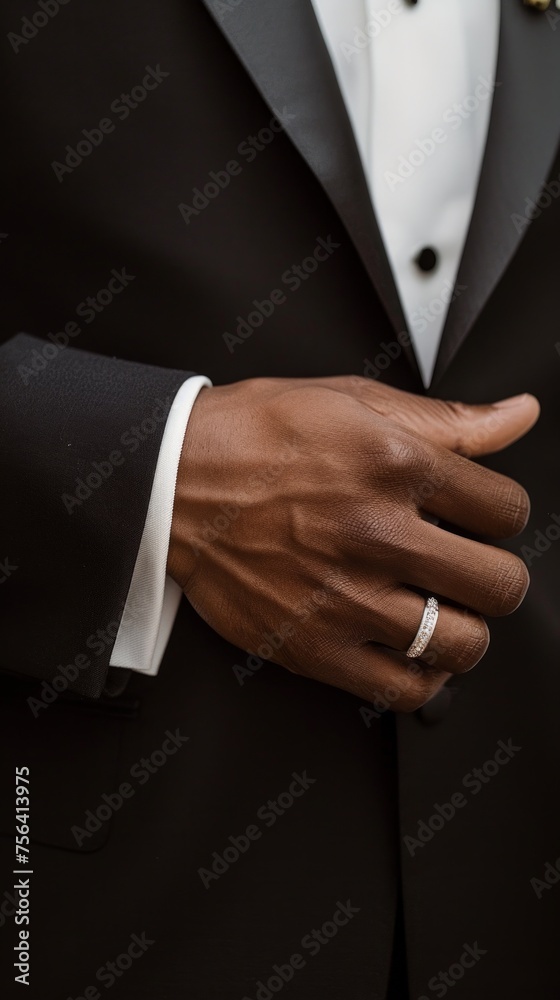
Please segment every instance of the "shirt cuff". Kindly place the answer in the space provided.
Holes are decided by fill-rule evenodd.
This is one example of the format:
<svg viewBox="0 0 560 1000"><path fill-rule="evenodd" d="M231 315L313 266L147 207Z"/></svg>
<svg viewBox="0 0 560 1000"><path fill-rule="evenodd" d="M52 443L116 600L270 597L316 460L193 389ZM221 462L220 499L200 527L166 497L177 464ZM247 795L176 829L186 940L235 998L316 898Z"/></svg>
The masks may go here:
<svg viewBox="0 0 560 1000"><path fill-rule="evenodd" d="M213 385L204 375L187 378L179 390L170 409L162 439L144 528L126 602L110 660L110 666L130 669L153 676L157 674L174 622L182 594L181 588L166 572L176 481L185 433L192 409L201 388Z"/></svg>

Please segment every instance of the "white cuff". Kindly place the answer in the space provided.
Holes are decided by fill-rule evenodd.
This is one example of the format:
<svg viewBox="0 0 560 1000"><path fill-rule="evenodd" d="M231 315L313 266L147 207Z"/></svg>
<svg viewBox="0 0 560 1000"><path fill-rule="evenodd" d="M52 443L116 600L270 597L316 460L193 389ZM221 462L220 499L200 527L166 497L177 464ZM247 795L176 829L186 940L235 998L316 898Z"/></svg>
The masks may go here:
<svg viewBox="0 0 560 1000"><path fill-rule="evenodd" d="M110 661L110 666L127 668L150 675L156 675L172 629L182 593L181 588L166 572L176 480L185 432L192 409L201 388L213 385L204 375L187 378L179 390L170 409L161 444L144 528L125 606Z"/></svg>

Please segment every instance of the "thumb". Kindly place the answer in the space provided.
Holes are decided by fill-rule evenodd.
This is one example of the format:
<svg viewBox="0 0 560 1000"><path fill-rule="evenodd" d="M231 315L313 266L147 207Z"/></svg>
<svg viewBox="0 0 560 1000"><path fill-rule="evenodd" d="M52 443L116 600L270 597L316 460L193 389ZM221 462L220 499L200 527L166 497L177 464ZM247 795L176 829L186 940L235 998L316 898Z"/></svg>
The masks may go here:
<svg viewBox="0 0 560 1000"><path fill-rule="evenodd" d="M526 393L490 404L476 405L431 399L424 397L414 397L415 405L392 414L392 419L414 431L429 440L467 457L476 457L499 451L525 435L537 421L540 411L539 401L530 394Z"/></svg>

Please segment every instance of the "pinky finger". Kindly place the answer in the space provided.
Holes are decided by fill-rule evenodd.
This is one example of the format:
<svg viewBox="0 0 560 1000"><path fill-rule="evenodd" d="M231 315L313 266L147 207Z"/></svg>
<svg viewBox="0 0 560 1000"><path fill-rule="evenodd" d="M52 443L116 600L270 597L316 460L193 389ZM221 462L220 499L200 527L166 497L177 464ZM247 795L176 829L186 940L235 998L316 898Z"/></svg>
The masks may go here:
<svg viewBox="0 0 560 1000"><path fill-rule="evenodd" d="M314 663L313 667L298 671L325 683L342 689L362 699L370 701L384 711L413 712L430 700L453 674L439 670L424 663L408 658L405 654L370 642L360 646L348 647L331 653L324 659Z"/></svg>

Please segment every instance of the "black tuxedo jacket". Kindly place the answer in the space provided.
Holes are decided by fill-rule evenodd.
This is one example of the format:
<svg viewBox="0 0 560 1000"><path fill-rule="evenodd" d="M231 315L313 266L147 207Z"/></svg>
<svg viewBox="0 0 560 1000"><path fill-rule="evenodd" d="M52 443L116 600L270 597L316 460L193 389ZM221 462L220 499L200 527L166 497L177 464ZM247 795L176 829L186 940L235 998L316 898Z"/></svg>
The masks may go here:
<svg viewBox="0 0 560 1000"><path fill-rule="evenodd" d="M453 682L429 707L401 718L266 663L260 667L215 634L184 601L157 679L108 668L146 513L166 410L187 372L203 372L219 384L255 376L309 376L364 372L408 391L423 392L349 124L325 47L308 0L46 2L32 8L7 0L1 10L4 73L2 247L5 288L0 393L2 441L0 865L0 979L4 995L16 995L14 896L15 767L29 767L31 795L30 996L50 998L104 995L162 1000L266 997L379 1000L385 996L399 891L403 898L410 995L552 1000L558 993L554 957L560 920L558 780L559 414L560 33L558 17L503 0L497 86L477 200L458 279L463 289L449 309L431 394L477 403L529 390L542 401L542 418L532 434L487 464L521 481L532 497L532 521L510 547L529 561L533 581L523 607L509 620L493 621L491 650L477 670ZM320 264L304 263L320 246Z"/></svg>

